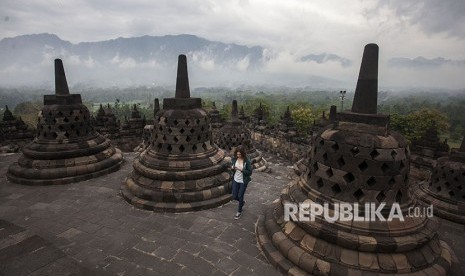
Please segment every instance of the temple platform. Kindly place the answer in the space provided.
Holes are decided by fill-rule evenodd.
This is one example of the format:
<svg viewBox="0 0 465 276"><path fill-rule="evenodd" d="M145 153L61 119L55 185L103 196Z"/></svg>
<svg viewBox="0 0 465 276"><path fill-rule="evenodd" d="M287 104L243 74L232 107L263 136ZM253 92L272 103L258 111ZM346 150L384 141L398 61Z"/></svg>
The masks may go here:
<svg viewBox="0 0 465 276"><path fill-rule="evenodd" d="M238 220L234 220L237 202L232 201L220 207L201 211L175 214L171 213L159 213L138 209L127 203L120 195L120 185L131 169L134 153L124 153L125 162L119 171L103 176L73 184L50 186L27 186L10 183L5 176L8 166L19 158L19 154L0 155L0 275L208 275L281 275L278 271L267 261L257 245L255 226L256 221L280 194L283 187L288 183L293 172L292 163L264 152L264 157L269 163L271 173L254 172L246 193L246 203L242 217ZM465 270L465 226L441 220L440 238L448 243L457 255L459 263L452 267L452 275L462 275Z"/></svg>

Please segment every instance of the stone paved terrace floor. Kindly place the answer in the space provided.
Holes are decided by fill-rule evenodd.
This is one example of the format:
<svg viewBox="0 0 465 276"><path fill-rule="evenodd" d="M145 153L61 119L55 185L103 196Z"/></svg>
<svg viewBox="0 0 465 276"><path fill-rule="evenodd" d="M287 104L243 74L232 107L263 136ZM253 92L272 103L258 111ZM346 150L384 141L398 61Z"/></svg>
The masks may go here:
<svg viewBox="0 0 465 276"><path fill-rule="evenodd" d="M238 202L230 202L220 207L208 210L180 214L156 213L135 208L122 199L119 193L120 184L132 168L133 153L126 153L124 166L117 172L87 181L59 186L32 187L10 183L5 176L8 166L19 158L18 154L0 156L0 275L69 275L73 274L118 275L279 275L277 271L269 264L259 250L254 232L255 224L259 215L279 194L288 181L286 177L292 170L284 160L273 157L271 161L274 172L270 174L254 172L253 180L248 187L243 216L238 220L233 220ZM40 261L29 263L33 256L41 256Z"/></svg>
<svg viewBox="0 0 465 276"><path fill-rule="evenodd" d="M17 160L18 154L0 155L0 275L174 275L280 275L268 262L258 248L254 230L258 216L277 198L292 172L291 164L275 156L265 154L265 158L271 162L272 173L255 172L247 190L245 210L240 220L233 220L237 203L231 202L215 209L181 214L157 213L136 209L124 201L119 194L120 184L131 169L134 153L126 153L125 163L121 170L112 174L83 182L58 186L34 187L18 185L8 182L5 176L9 164ZM453 275L463 275L465 270L465 226L443 221L440 232L441 238L447 241L455 251L460 263L453 268Z"/></svg>

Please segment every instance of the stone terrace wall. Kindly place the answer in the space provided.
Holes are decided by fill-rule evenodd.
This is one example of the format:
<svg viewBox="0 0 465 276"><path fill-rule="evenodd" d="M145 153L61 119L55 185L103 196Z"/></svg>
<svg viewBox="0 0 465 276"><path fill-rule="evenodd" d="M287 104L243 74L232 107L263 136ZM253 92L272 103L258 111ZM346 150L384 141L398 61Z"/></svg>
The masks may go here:
<svg viewBox="0 0 465 276"><path fill-rule="evenodd" d="M290 141L289 142L289 138L278 136L274 136L266 134L261 133L257 131L252 130L251 132L252 140L256 148L257 148L263 151L278 155L294 162L295 162L302 158L306 153L311 144L307 143L298 143Z"/></svg>

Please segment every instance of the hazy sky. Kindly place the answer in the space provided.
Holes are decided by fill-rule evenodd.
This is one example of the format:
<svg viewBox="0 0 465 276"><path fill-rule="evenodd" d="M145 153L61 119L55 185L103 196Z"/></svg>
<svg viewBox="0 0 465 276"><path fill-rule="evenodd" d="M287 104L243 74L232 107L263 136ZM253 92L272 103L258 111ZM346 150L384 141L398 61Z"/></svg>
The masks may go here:
<svg viewBox="0 0 465 276"><path fill-rule="evenodd" d="M211 40L252 46L258 45L273 53L273 58L265 66L265 72L304 75L316 75L356 82L363 46L374 41L380 46L380 86L429 86L449 88L465 88L465 0L459 0L385 0L288 0L284 1L266 0L259 1L247 0L210 1L206 0L84 0L0 0L0 38L28 34L48 32L74 43L145 35L192 34ZM352 61L351 66L344 66L339 62L330 61L321 63L311 62L297 62L299 56L323 53L331 53ZM412 60L420 56L426 58L419 64ZM394 58L412 59L400 64ZM439 57L445 60L434 60Z"/></svg>

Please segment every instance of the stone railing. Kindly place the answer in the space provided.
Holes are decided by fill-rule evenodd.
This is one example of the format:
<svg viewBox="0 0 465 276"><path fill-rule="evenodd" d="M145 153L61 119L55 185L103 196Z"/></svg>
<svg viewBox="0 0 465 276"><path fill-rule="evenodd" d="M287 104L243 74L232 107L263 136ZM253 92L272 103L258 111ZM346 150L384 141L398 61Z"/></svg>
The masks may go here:
<svg viewBox="0 0 465 276"><path fill-rule="evenodd" d="M252 140L256 148L263 151L278 155L287 159L293 162L295 162L302 158L306 153L310 146L309 139L305 139L304 141L296 141L293 139L277 135L264 134L258 131L252 130L251 135Z"/></svg>

